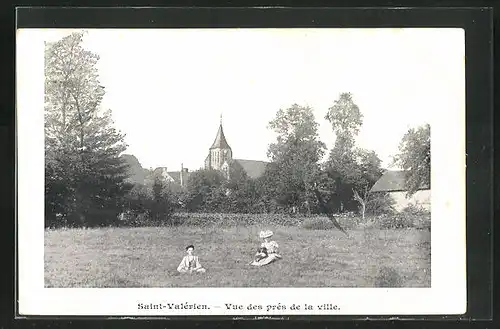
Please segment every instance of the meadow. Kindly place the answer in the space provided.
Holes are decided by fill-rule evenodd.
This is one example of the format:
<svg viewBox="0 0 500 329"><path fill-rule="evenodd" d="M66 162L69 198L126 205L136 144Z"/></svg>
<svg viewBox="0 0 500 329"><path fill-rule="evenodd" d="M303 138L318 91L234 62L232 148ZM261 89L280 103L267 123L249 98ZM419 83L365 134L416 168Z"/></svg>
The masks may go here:
<svg viewBox="0 0 500 329"><path fill-rule="evenodd" d="M235 287L430 287L431 277L431 257L430 230L417 227L384 229L374 225L354 226L349 228L349 237L327 225L305 225L309 220L297 219L302 225L290 225L261 223L222 225L209 221L204 225L194 222L174 226L152 227L119 227L87 229L67 229L45 230L45 287L51 287ZM260 243L258 234L261 229L271 229L275 233L273 240L278 242L283 259L264 267L256 268L248 265ZM194 244L202 265L208 270L205 274L181 275L176 270L188 244ZM327 219L321 218L316 221L324 224Z"/></svg>

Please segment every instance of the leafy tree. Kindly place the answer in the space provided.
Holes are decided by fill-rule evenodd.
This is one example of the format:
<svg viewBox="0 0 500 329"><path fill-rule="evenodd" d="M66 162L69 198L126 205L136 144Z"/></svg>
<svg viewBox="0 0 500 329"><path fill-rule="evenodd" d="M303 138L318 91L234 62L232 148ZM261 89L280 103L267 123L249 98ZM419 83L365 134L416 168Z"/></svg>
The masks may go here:
<svg viewBox="0 0 500 329"><path fill-rule="evenodd" d="M359 177L359 173L358 166L356 162L355 139L361 127L363 118L358 106L354 102L350 93L341 93L339 97L328 110L325 119L329 121L336 136L335 144L330 153L329 158L325 166L326 177L323 181L323 185L330 180L331 182L325 190L329 192L327 198L327 204L335 210L339 212L346 210L351 210L355 205L352 199L352 189L355 178Z"/></svg>
<svg viewBox="0 0 500 329"><path fill-rule="evenodd" d="M225 179L222 173L216 170L208 169L202 169L192 172L190 175L187 182L187 209L191 211L205 210L206 211L212 211L216 210L216 206L220 204L219 199L224 197L224 195L220 189Z"/></svg>
<svg viewBox="0 0 500 329"><path fill-rule="evenodd" d="M396 202L389 193L385 192L369 192L367 196L364 200L365 201L366 213L373 215L390 214L394 213L395 209L394 207Z"/></svg>
<svg viewBox="0 0 500 329"><path fill-rule="evenodd" d="M150 213L151 221L156 224L166 224L170 223L171 216L174 208L169 193L167 185L163 181L158 175L155 175L153 184L152 189L152 202L150 208Z"/></svg>
<svg viewBox="0 0 500 329"><path fill-rule="evenodd" d="M142 213L146 213L149 209L150 205L150 201L153 200L153 189L147 185L141 184L135 184L131 189L127 195L127 201L126 208L132 212L137 214Z"/></svg>
<svg viewBox="0 0 500 329"><path fill-rule="evenodd" d="M394 163L407 172L405 183L409 196L413 195L417 190L423 186L430 186L431 160L430 135L430 124L426 124L416 128L409 129L402 139L399 146L399 153L394 158Z"/></svg>
<svg viewBox="0 0 500 329"><path fill-rule="evenodd" d="M166 182L165 187L165 193L167 193L169 199L172 207L177 211L185 211L187 196L188 198L188 193L187 188L178 184L170 182Z"/></svg>
<svg viewBox="0 0 500 329"><path fill-rule="evenodd" d="M127 165L119 156L126 148L123 135L113 127L111 110L103 111L100 106L105 92L98 79L97 63L99 59L98 55L84 49L82 44L84 33L74 33L54 43L47 43L45 51L45 109L46 201L48 212L47 225L60 225L95 226L112 224L117 220L117 216L123 206L124 197L132 186L125 182L127 175ZM64 221L58 222L56 216L63 217Z"/></svg>
<svg viewBox="0 0 500 329"><path fill-rule="evenodd" d="M340 153L351 151L355 144L355 138L359 132L359 130L363 123L363 116L358 106L354 103L351 93L341 93L338 100L335 101L333 106L329 108L325 117L331 124L332 128L336 135L337 140L334 149L337 156Z"/></svg>
<svg viewBox="0 0 500 329"><path fill-rule="evenodd" d="M258 199L256 186L254 180L251 179L240 165L236 162L232 162L229 167L229 178L225 183L220 186L225 196L226 203L224 205L222 210L234 213L240 213L255 212L255 205Z"/></svg>
<svg viewBox="0 0 500 329"><path fill-rule="evenodd" d="M311 189L317 177L320 173L319 160L323 157L325 145L319 140L318 129L318 124L315 120L312 109L295 104L286 110L280 109L273 120L269 123L269 127L277 134L276 142L269 145L268 156L273 163L266 172L268 184L273 185L268 190L279 205L285 207L297 207L303 211L311 212L314 202L314 195Z"/></svg>
<svg viewBox="0 0 500 329"><path fill-rule="evenodd" d="M377 155L374 151L361 149L356 147L355 139L363 123L363 116L359 108L354 102L351 93L342 93L337 101L335 101L333 106L329 108L325 118L329 121L336 136L335 144L330 153L329 158L325 166L325 170L329 178L334 183L330 184L329 203L336 211L352 210L360 208L363 219L369 196L369 190L382 174L381 166L381 162Z"/></svg>
<svg viewBox="0 0 500 329"><path fill-rule="evenodd" d="M374 151L359 149L354 149L354 165L351 169L352 171L346 174L346 179L352 190L354 200L359 204L363 222L364 221L366 209L369 204L373 202L381 202L375 196L370 194L370 189L381 176L382 175L381 162L377 155Z"/></svg>
<svg viewBox="0 0 500 329"><path fill-rule="evenodd" d="M276 187L274 182L278 180L276 178L278 175L278 166L274 163L270 162L266 167L266 169L263 175L254 180L253 188L255 189L255 212L274 213L282 211L283 209L278 199L279 195L276 191Z"/></svg>

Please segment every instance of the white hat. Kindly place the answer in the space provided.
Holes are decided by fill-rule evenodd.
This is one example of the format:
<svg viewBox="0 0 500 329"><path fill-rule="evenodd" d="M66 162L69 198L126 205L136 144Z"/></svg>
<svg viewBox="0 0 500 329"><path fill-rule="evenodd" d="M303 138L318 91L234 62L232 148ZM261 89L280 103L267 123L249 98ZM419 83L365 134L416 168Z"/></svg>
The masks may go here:
<svg viewBox="0 0 500 329"><path fill-rule="evenodd" d="M268 238L272 236L273 236L273 232L269 230L264 230L259 233L259 237L262 238Z"/></svg>

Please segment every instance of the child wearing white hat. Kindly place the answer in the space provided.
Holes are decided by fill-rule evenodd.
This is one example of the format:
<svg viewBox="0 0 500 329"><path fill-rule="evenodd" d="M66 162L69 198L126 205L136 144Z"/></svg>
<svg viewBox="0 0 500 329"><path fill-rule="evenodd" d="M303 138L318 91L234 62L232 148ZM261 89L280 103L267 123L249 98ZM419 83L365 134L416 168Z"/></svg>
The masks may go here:
<svg viewBox="0 0 500 329"><path fill-rule="evenodd" d="M267 265L277 260L283 258L278 253L278 246L277 242L268 239L273 236L273 232L269 230L264 230L259 233L259 237L263 240L261 247L267 251L266 257L263 257L258 260L254 260L250 265L257 266L262 266Z"/></svg>

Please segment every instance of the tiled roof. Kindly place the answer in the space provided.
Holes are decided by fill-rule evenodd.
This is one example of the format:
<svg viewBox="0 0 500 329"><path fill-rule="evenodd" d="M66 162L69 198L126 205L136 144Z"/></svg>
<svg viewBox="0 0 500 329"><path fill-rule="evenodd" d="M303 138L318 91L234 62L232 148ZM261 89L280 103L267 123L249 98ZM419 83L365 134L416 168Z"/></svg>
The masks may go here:
<svg viewBox="0 0 500 329"><path fill-rule="evenodd" d="M372 192L389 192L402 191L406 191L405 182L406 178L405 175L405 171L397 170L390 171L386 171L379 180L375 183L371 189ZM421 189L428 189L428 186L422 186Z"/></svg>
<svg viewBox="0 0 500 329"><path fill-rule="evenodd" d="M254 179L259 177L263 175L267 166L268 162L263 161L251 160L238 159L234 159L234 161L240 165L244 170L250 178Z"/></svg>

